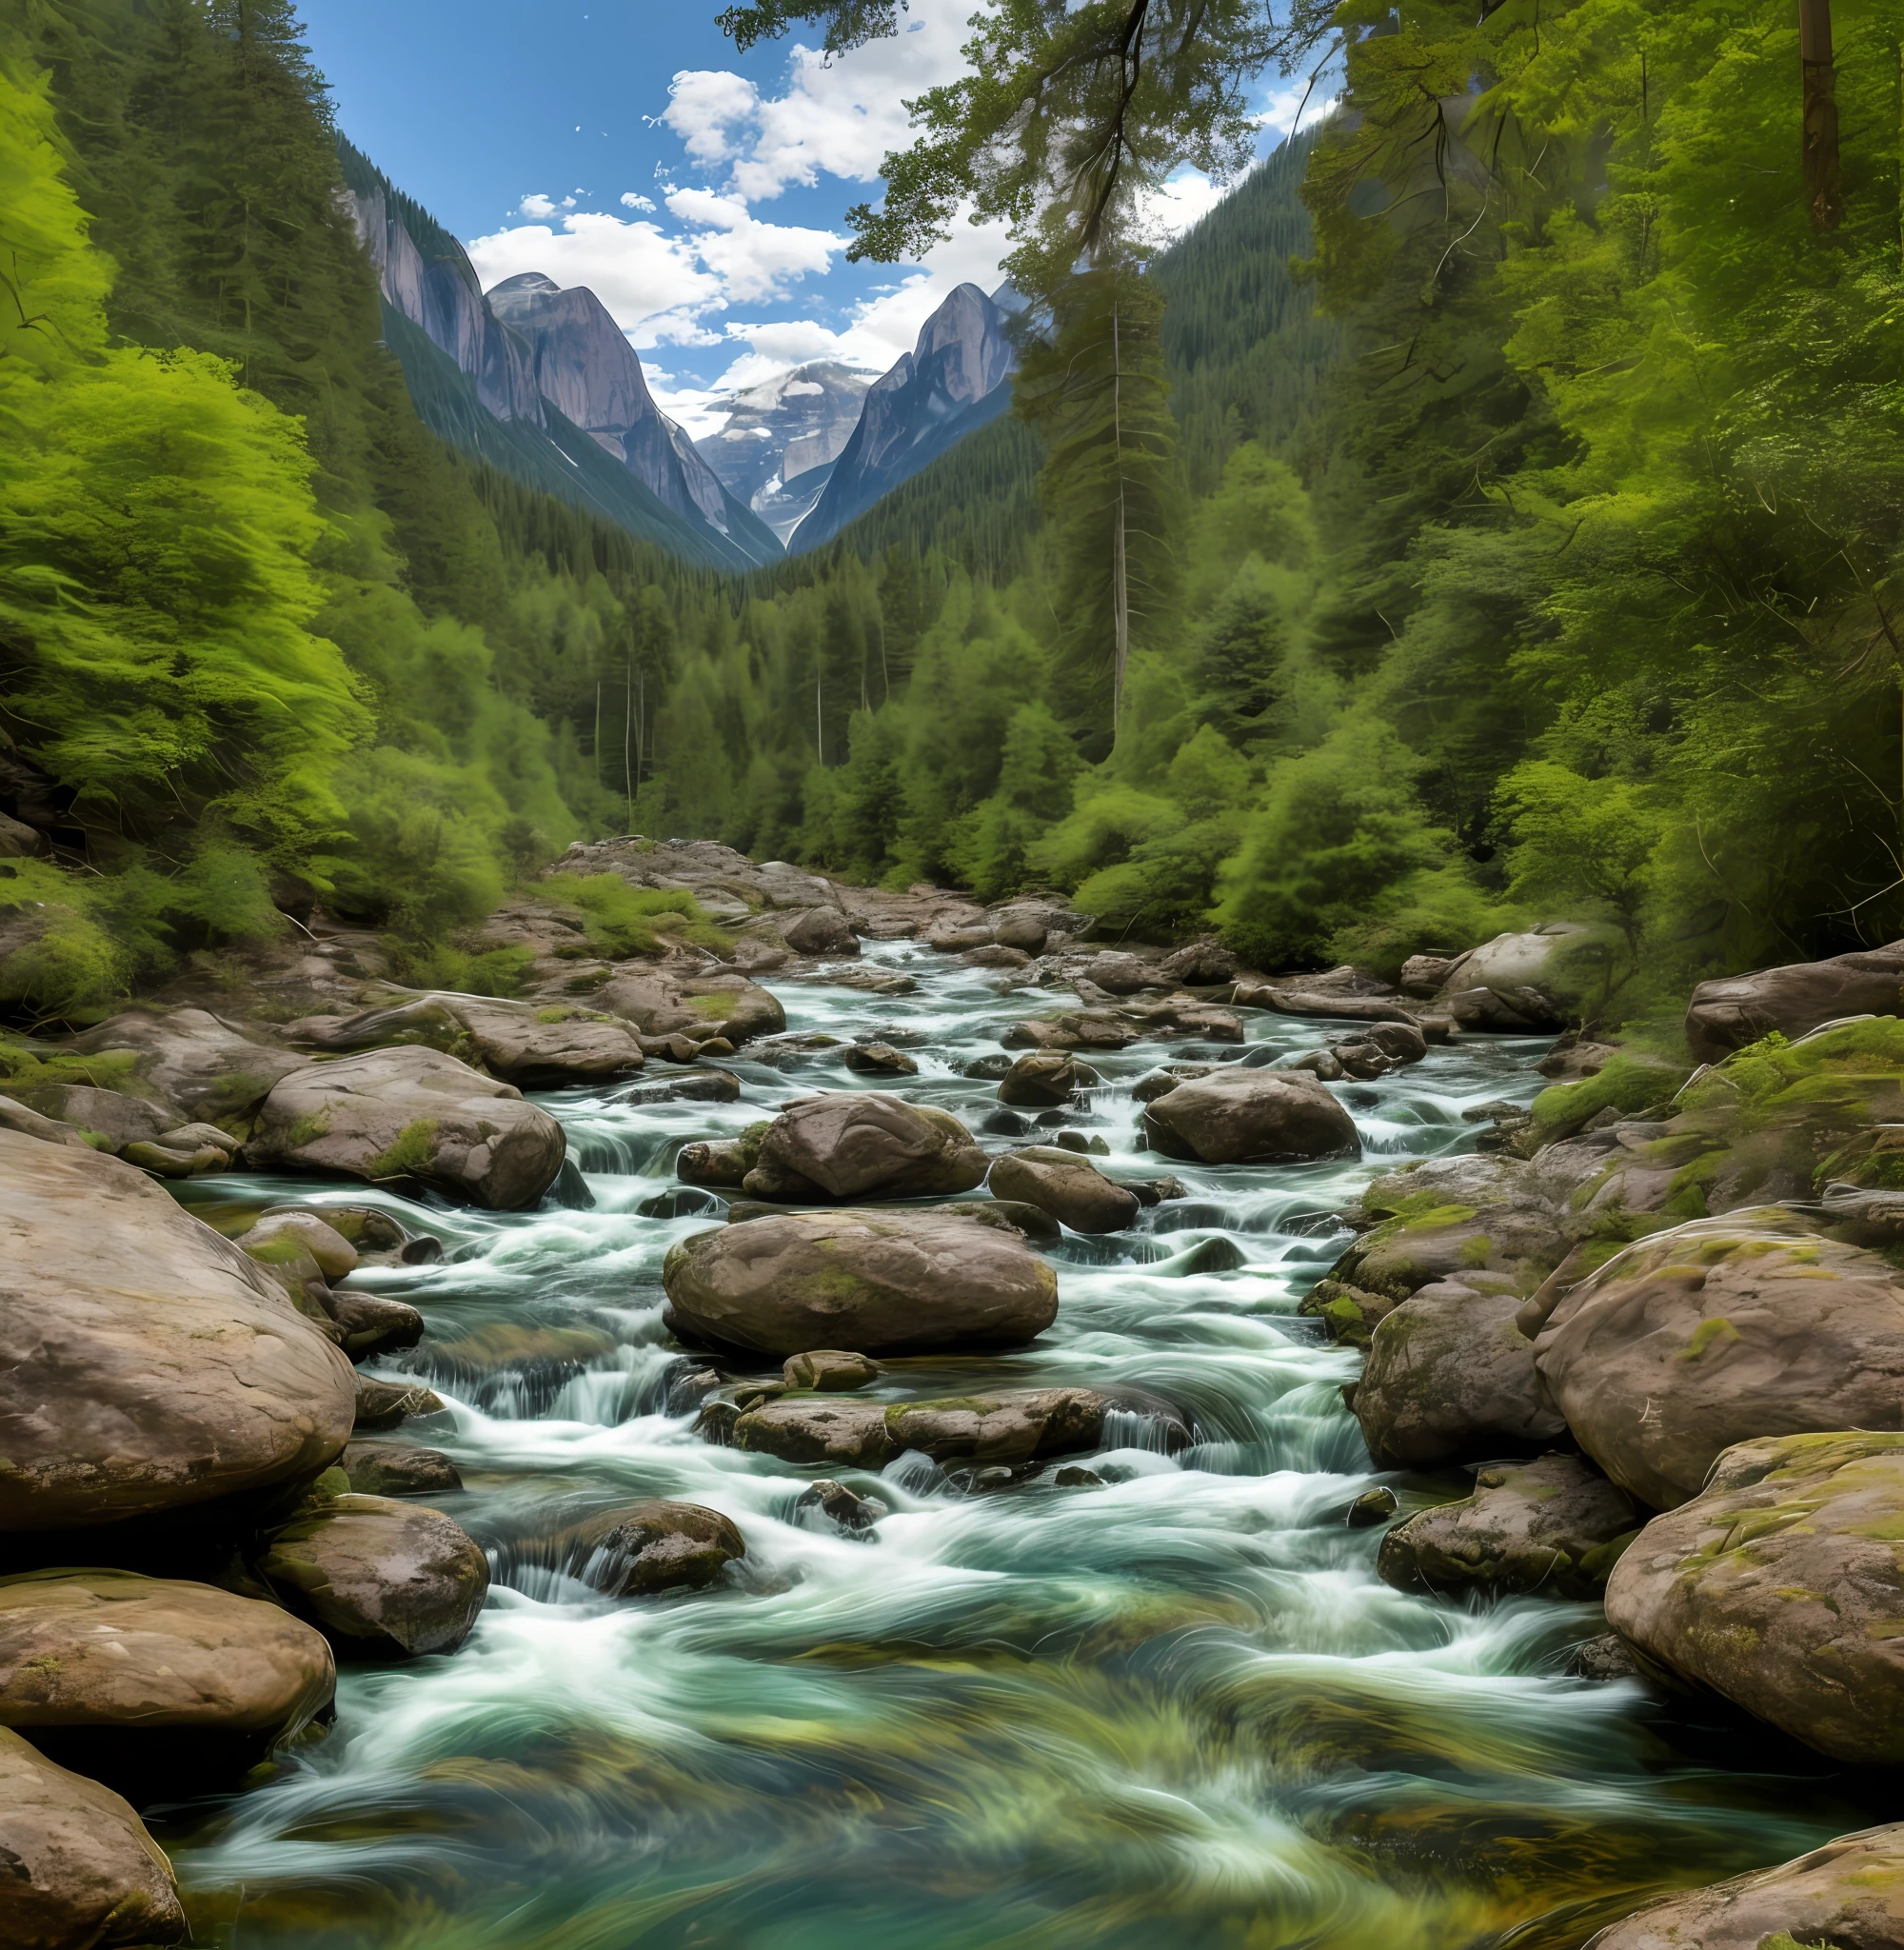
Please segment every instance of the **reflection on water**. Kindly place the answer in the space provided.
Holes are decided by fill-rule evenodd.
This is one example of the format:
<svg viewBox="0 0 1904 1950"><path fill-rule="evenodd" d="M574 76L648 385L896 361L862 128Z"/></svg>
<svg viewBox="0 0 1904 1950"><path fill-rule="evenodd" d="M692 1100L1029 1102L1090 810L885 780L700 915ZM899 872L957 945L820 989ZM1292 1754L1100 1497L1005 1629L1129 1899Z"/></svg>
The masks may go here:
<svg viewBox="0 0 1904 1950"><path fill-rule="evenodd" d="M915 1950L1151 1950L1572 1945L1656 1888L1735 1873L1874 1818L1817 1761L1667 1719L1634 1688L1566 1679L1567 1649L1600 1627L1597 1608L1530 1601L1473 1611L1390 1591L1373 1574L1378 1532L1346 1527L1345 1507L1375 1478L1339 1392L1359 1364L1294 1310L1347 1237L1332 1214L1385 1162L1459 1148L1464 1106L1533 1095L1539 1043L1498 1041L1443 1051L1384 1082L1343 1088L1368 1145L1364 1163L1266 1169L1170 1167L1138 1147L1132 1083L1160 1059L1237 1060L1236 1049L1151 1045L1092 1061L1105 1083L1068 1124L1107 1141L1113 1176L1177 1171L1191 1195L1145 1213L1132 1235L1057 1244L1061 1311L1038 1346L1001 1359L893 1361L879 1390L889 1400L1003 1385L1117 1384L1166 1399L1194 1425L1195 1443L1172 1457L1140 1411L1113 1417L1095 1488L1058 1488L1055 1471L984 1494L916 1455L847 1484L890 1507L870 1537L840 1536L795 1506L815 1471L701 1443L669 1393L686 1363L660 1326L662 1257L722 1209L671 1179L682 1143L736 1133L799 1094L863 1085L832 1051L734 1064L740 1103L629 1103L580 1090L549 1098L580 1167L548 1208L523 1216L407 1208L446 1243L444 1263L367 1277L423 1309L430 1334L404 1362L452 1404L441 1434L469 1487L446 1506L489 1548L498 1582L476 1634L458 1655L345 1676L335 1728L239 1798L177 1810L162 1824L204 1940L257 1950L485 1945L485 1950L621 1950L632 1944L814 1950L901 1942ZM866 950L920 978L906 998L787 985L789 1028L903 1040L922 1073L889 1085L978 1124L997 1108L996 1086L961 1073L1040 999L899 943ZM536 1545L583 1500L661 1495L712 1505L739 1522L750 1548L729 1587L664 1601L605 1602ZM1320 1045L1325 1026L1256 1016L1244 1062ZM1459 1480L1392 1479L1407 1502L1459 1493ZM207 1209L257 1183L193 1184Z"/></svg>

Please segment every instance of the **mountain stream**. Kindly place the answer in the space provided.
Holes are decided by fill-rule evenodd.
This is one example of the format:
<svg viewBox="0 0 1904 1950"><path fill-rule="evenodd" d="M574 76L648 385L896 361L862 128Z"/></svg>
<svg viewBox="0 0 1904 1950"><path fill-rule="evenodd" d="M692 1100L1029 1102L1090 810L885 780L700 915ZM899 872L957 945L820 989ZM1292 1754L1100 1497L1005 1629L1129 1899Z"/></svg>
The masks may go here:
<svg viewBox="0 0 1904 1950"><path fill-rule="evenodd" d="M446 1244L444 1262L358 1277L420 1307L429 1335L382 1374L426 1378L449 1410L404 1432L451 1454L467 1488L441 1502L490 1552L495 1585L475 1634L456 1655L343 1672L335 1724L234 1796L154 1812L205 1940L242 1950L1264 1950L1571 1946L1656 1891L1773 1862L1873 1819L1817 1759L1624 1683L1568 1678L1569 1650L1603 1627L1597 1607L1533 1598L1473 1609L1389 1589L1374 1572L1380 1531L1345 1522L1357 1493L1385 1480L1408 1509L1465 1493L1468 1478L1376 1477L1340 1391L1360 1363L1295 1309L1350 1236L1335 1214L1377 1169L1473 1144L1464 1108L1535 1094L1540 1041L1476 1038L1375 1083L1339 1085L1365 1141L1360 1163L1221 1169L1171 1164L1141 1149L1130 1084L1161 1060L1267 1062L1340 1038L1343 1026L1250 1012L1245 1046L1150 1043L1090 1060L1105 1082L1064 1124L1108 1142L1113 1177L1177 1172L1192 1196L1145 1211L1132 1233L1055 1244L1061 1308L1036 1346L1000 1358L892 1360L874 1392L887 1400L1063 1383L1140 1383L1194 1420L1196 1446L1168 1456L1140 1414L1116 1415L1095 1487L1058 1487L1058 1467L998 1487L912 1455L848 1484L890 1510L863 1539L796 1504L822 1473L703 1441L661 1315L663 1256L723 1208L672 1176L683 1142L736 1133L797 1095L866 1085L830 1050L731 1061L741 1102L657 1101L660 1065L625 1087L548 1095L576 1165L539 1211L493 1215L372 1195ZM916 994L881 997L824 983L780 985L790 1030L876 1036L909 1049L921 1074L876 1084L956 1112L995 1150L1034 1138L998 1132L997 1084L962 1072L1043 1000L908 943L868 944L863 963L913 975ZM749 1554L706 1592L612 1602L555 1569L534 1544L577 1502L653 1496L708 1504L739 1523ZM182 1188L205 1216L286 1197L363 1201L361 1186L228 1177Z"/></svg>

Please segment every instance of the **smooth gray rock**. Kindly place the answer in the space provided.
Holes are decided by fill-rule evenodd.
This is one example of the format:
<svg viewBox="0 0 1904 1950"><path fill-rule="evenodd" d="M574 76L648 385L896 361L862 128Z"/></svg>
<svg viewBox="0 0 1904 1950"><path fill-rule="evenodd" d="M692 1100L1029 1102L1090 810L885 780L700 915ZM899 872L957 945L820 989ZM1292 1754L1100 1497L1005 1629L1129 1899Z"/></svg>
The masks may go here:
<svg viewBox="0 0 1904 1950"><path fill-rule="evenodd" d="M1360 1144L1352 1116L1320 1082L1305 1073L1261 1069L1223 1068L1182 1084L1143 1106L1144 1128L1152 1147L1171 1157L1219 1164L1359 1155Z"/></svg>
<svg viewBox="0 0 1904 1950"><path fill-rule="evenodd" d="M1104 1177L1098 1169L1069 1150L1035 1145L1006 1154L992 1164L987 1186L998 1200L1030 1204L1047 1212L1077 1232L1101 1235L1126 1229L1134 1224L1142 1205L1137 1195Z"/></svg>
<svg viewBox="0 0 1904 1950"><path fill-rule="evenodd" d="M744 1188L754 1198L790 1203L845 1202L872 1195L892 1199L942 1196L970 1190L983 1183L988 1162L964 1126L951 1114L877 1091L837 1093L794 1102L773 1121L761 1142L758 1161L744 1180Z"/></svg>

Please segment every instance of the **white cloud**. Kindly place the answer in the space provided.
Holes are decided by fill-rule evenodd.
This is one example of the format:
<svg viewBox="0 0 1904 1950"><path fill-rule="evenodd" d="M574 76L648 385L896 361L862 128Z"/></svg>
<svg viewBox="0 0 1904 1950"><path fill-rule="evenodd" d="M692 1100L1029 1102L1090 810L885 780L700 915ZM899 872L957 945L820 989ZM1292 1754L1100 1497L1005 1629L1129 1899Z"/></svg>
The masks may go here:
<svg viewBox="0 0 1904 1950"><path fill-rule="evenodd" d="M651 222L575 210L564 216L559 230L544 224L519 226L470 241L467 251L486 288L523 272L541 271L564 287L588 286L626 331L635 332L663 319L690 319L724 302L723 281L701 263L690 240L668 236Z"/></svg>
<svg viewBox="0 0 1904 1950"><path fill-rule="evenodd" d="M574 195L566 196L557 201L541 192L533 192L524 196L518 207L520 213L532 219L545 221L559 214L563 210L573 209L576 201Z"/></svg>
<svg viewBox="0 0 1904 1950"><path fill-rule="evenodd" d="M751 121L760 104L754 84L732 72L718 70L683 70L675 73L669 88L669 105L659 118L679 137L694 161L708 167L726 161L737 152L734 130Z"/></svg>
<svg viewBox="0 0 1904 1950"><path fill-rule="evenodd" d="M1270 90L1257 118L1259 124L1281 141L1300 128L1306 129L1324 119L1339 106L1340 75L1323 75L1312 89L1306 82Z"/></svg>
<svg viewBox="0 0 1904 1950"><path fill-rule="evenodd" d="M1227 192L1230 186L1217 183L1194 168L1182 167L1155 192L1145 198L1138 217L1142 228L1165 241L1173 240L1205 215Z"/></svg>

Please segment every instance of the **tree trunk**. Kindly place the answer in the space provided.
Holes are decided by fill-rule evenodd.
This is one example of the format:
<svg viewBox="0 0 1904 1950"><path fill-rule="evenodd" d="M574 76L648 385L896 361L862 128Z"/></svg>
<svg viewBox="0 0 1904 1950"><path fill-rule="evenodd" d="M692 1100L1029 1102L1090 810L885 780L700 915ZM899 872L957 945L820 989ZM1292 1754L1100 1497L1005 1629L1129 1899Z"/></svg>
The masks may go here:
<svg viewBox="0 0 1904 1950"><path fill-rule="evenodd" d="M632 804L633 797L632 745L634 689L633 659L630 655L625 682L625 726L624 748L625 771L625 794L626 808L625 827L628 833L633 833Z"/></svg>
<svg viewBox="0 0 1904 1950"><path fill-rule="evenodd" d="M1114 360L1113 377L1114 445L1118 482L1114 548L1114 604L1115 638L1114 686L1114 728L1120 720L1129 645L1129 621L1126 564L1124 471L1122 464L1121 408L1121 346L1119 313L1115 299L1112 313Z"/></svg>
<svg viewBox="0 0 1904 1950"><path fill-rule="evenodd" d="M1803 126L1802 148L1807 200L1814 230L1823 233L1837 229L1842 216L1841 169L1830 0L1798 0L1800 50L1803 81Z"/></svg>

